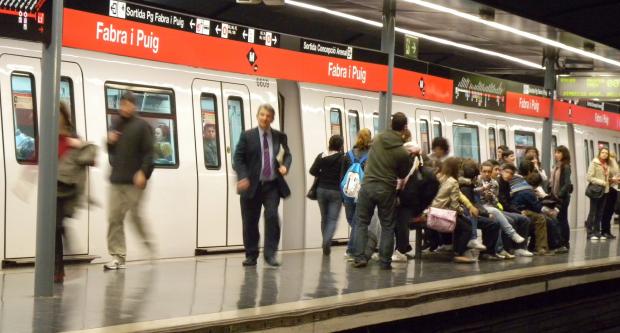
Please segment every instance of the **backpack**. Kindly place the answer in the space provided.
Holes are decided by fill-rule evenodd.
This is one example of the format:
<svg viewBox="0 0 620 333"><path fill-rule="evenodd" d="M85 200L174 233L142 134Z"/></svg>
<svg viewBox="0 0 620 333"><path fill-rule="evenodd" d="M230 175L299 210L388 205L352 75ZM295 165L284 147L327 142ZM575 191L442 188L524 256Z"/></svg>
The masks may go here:
<svg viewBox="0 0 620 333"><path fill-rule="evenodd" d="M341 182L340 186L343 196L344 200L352 202L356 201L359 193L364 176L364 171L361 165L368 159L368 154L365 155L358 160L356 158L352 150L347 153L352 163L350 167L347 170Z"/></svg>

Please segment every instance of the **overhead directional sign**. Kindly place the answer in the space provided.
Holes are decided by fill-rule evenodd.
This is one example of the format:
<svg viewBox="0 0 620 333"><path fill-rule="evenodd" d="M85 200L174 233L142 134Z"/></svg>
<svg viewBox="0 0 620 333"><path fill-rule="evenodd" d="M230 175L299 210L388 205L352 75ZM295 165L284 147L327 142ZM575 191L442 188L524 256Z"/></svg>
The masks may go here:
<svg viewBox="0 0 620 333"><path fill-rule="evenodd" d="M559 76L557 84L557 90L559 98L572 99L588 99L611 100L616 100L620 99L620 75L606 76Z"/></svg>
<svg viewBox="0 0 620 333"><path fill-rule="evenodd" d="M418 38L413 36L407 35L405 35L404 52L404 56L411 59L417 59L418 57L418 42L419 42Z"/></svg>
<svg viewBox="0 0 620 333"><path fill-rule="evenodd" d="M26 40L48 42L50 37L51 18L50 14L51 4L51 0L0 0L0 37L7 37Z"/></svg>

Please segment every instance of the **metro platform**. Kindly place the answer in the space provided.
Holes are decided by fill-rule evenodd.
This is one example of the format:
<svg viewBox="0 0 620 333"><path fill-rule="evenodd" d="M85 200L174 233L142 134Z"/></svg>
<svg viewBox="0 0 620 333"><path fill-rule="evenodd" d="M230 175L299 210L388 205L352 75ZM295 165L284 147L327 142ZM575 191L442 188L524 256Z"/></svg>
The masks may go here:
<svg viewBox="0 0 620 333"><path fill-rule="evenodd" d="M324 257L320 249L281 252L280 257L283 264L278 268L266 267L262 261L255 267L242 267L243 255L238 253L129 263L126 270L104 271L101 264L72 265L67 267L67 276L63 285L56 285L55 297L38 299L33 298L34 271L32 267L1 270L0 332L235 332L258 331L283 332L324 332L350 329L391 321L443 312L549 292L563 288L620 278L620 249L618 240L591 242L586 240L585 229L572 231L572 248L568 254L501 261L481 261L475 264L456 264L440 254L425 254L421 260L411 260L407 263L393 263L393 271L382 271L376 261L363 269L353 268L343 257L345 247L334 247L330 257Z"/></svg>

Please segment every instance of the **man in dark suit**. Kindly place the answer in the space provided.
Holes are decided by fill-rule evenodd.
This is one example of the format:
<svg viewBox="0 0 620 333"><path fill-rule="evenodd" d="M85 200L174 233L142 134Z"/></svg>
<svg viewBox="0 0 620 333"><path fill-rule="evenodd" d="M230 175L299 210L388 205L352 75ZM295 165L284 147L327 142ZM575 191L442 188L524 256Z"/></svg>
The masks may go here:
<svg viewBox="0 0 620 333"><path fill-rule="evenodd" d="M246 256L243 266L255 266L259 253L258 245L260 236L258 227L262 205L264 209L265 227L264 256L266 263L272 266L279 266L276 255L280 238L280 226L278 214L279 199L290 196L290 190L283 176L287 174L292 160L287 141L287 135L270 127L276 112L270 104L264 104L259 107L257 114L258 127L246 131L240 136L233 159L233 167L237 174L238 181L237 190L240 195L243 225L243 238ZM281 159L275 158L281 154Z"/></svg>

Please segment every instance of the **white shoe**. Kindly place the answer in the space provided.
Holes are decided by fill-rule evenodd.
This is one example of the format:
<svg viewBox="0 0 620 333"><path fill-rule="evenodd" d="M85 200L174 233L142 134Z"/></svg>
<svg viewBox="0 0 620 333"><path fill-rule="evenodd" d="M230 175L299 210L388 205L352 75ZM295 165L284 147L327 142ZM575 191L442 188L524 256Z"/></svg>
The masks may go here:
<svg viewBox="0 0 620 333"><path fill-rule="evenodd" d="M600 235L599 240L607 240L607 237L605 236L601 236Z"/></svg>
<svg viewBox="0 0 620 333"><path fill-rule="evenodd" d="M392 262L407 262L408 260L408 259L407 255L404 254L397 250L395 250L394 253L391 258Z"/></svg>
<svg viewBox="0 0 620 333"><path fill-rule="evenodd" d="M516 249L514 252L515 255L521 257L533 257L534 255L533 253L525 249Z"/></svg>
<svg viewBox="0 0 620 333"><path fill-rule="evenodd" d="M379 254L375 252L375 254L374 252L371 256L371 260L379 261L380 260L379 255Z"/></svg>
<svg viewBox="0 0 620 333"><path fill-rule="evenodd" d="M442 245L438 247L435 251L436 252L453 252L453 245L449 244L450 245Z"/></svg>
<svg viewBox="0 0 620 333"><path fill-rule="evenodd" d="M517 233L515 232L511 237L511 238L516 244L520 244L524 242L525 240L524 238Z"/></svg>
<svg viewBox="0 0 620 333"><path fill-rule="evenodd" d="M484 245L477 239L472 239L468 242L467 247L470 249L476 249L481 251L485 251L487 249L485 245Z"/></svg>
<svg viewBox="0 0 620 333"><path fill-rule="evenodd" d="M114 256L114 259L104 265L104 270L113 270L124 269L126 268L125 261L122 257L116 256Z"/></svg>
<svg viewBox="0 0 620 333"><path fill-rule="evenodd" d="M511 254L505 250L503 250L497 255L503 256L505 260L506 259L514 259L515 257L515 255Z"/></svg>

